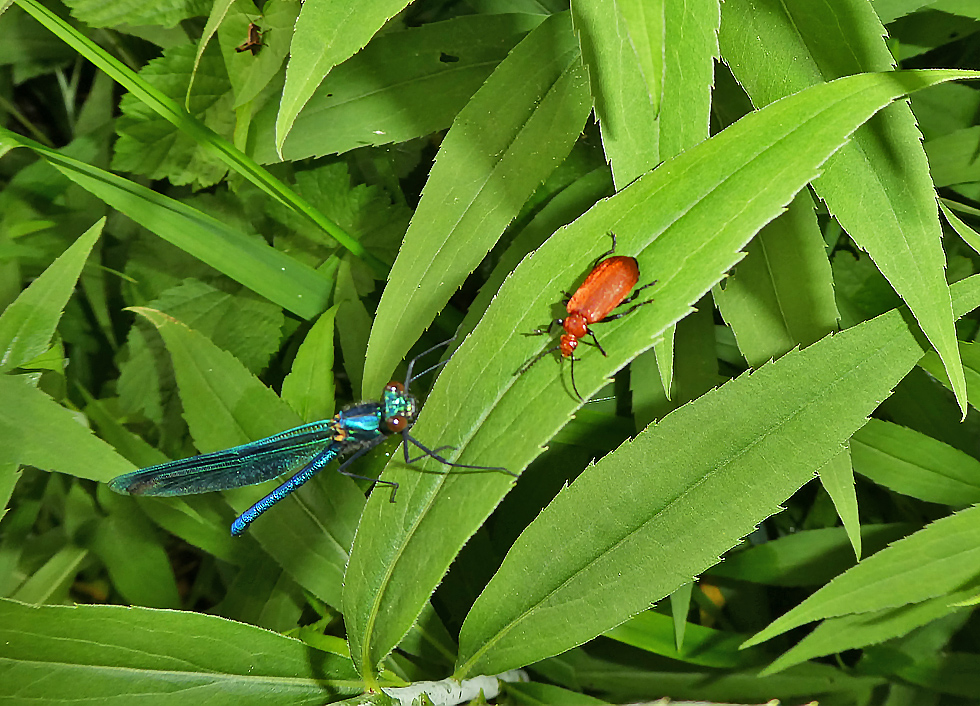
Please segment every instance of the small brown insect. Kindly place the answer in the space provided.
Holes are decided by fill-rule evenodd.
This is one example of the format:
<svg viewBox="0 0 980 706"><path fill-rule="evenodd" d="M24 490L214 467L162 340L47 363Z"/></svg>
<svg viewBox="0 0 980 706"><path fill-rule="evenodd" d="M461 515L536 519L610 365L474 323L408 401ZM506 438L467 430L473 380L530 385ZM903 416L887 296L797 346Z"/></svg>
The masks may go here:
<svg viewBox="0 0 980 706"><path fill-rule="evenodd" d="M240 45L236 47L235 51L239 53L246 51L250 51L253 56L257 55L263 45L262 38L262 30L254 23L250 22L248 28L248 36L246 41Z"/></svg>

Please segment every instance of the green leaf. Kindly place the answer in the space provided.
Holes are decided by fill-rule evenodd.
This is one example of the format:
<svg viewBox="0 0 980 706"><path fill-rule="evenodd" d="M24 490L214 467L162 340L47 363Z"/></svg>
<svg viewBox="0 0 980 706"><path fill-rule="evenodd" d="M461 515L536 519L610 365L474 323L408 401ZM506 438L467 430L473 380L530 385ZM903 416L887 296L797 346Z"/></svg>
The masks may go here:
<svg viewBox="0 0 980 706"><path fill-rule="evenodd" d="M6 515L9 502L16 484L20 477L18 468L18 464L10 463L4 463L0 465L0 509L0 520L3 520Z"/></svg>
<svg viewBox="0 0 980 706"><path fill-rule="evenodd" d="M674 636L674 650L679 653L683 648L687 622L687 618L691 605L691 599L694 585L693 581L681 586L670 595L670 605Z"/></svg>
<svg viewBox="0 0 980 706"><path fill-rule="evenodd" d="M121 24L136 25L157 25L165 27L172 27L184 20L203 15L207 13L208 4L207 0L166 0L162 2L145 3L140 0L125 0L108 3L98 0L68 0L66 4L76 18L93 27L114 27Z"/></svg>
<svg viewBox="0 0 980 706"><path fill-rule="evenodd" d="M698 0L681 3L664 2L664 52L663 96L661 101L659 146L661 159L670 158L706 139L709 135L709 121L712 110L712 96L715 86L716 61L719 57L718 32L721 20L720 4L714 0ZM649 49L639 52L642 58L648 51L650 57L658 53L652 37ZM633 11L650 6L646 3L635 3ZM644 56L644 63L650 59Z"/></svg>
<svg viewBox="0 0 980 706"><path fill-rule="evenodd" d="M335 302L343 324L337 332L344 358L344 368L349 378L353 394L363 399L368 395L377 395L381 389L380 385L368 390L363 387L363 375L365 354L368 344L368 338L371 325L371 318L362 301L358 296L351 269L351 263L347 260L343 260L337 274L337 287L335 293Z"/></svg>
<svg viewBox="0 0 980 706"><path fill-rule="evenodd" d="M316 272L269 246L259 238L251 237L204 213L133 182L67 157L37 143L0 128L0 144L11 144L28 147L42 156L67 177L149 230L275 303L305 318L312 318L324 309L329 298L331 283Z"/></svg>
<svg viewBox="0 0 980 706"><path fill-rule="evenodd" d="M332 69L304 106L282 146L283 160L292 161L348 151L364 146L405 142L449 127L460 110L517 42L544 19L543 15L515 14L475 14L379 34L359 53ZM252 124L248 151L261 163L279 162L275 140L276 102L270 101L256 116Z"/></svg>
<svg viewBox="0 0 980 706"><path fill-rule="evenodd" d="M761 702L771 699L779 699L794 703L808 701L824 695L828 696L827 703L837 703L828 695L839 694L841 703L860 703L858 697L885 683L885 679L877 676L857 676L826 664L807 664L797 666L777 675L762 676L756 669L721 673L717 670L672 669L661 663L632 665L590 657L580 649L572 653L534 665L534 670L561 684L571 680L561 678L568 672L573 673L574 689L610 694L617 703L649 698L649 694L670 694L670 698L714 702Z"/></svg>
<svg viewBox="0 0 980 706"><path fill-rule="evenodd" d="M601 128L604 152L612 170L617 189L621 189L642 174L655 167L660 160L658 115L660 110L664 65L665 20L663 3L634 0L609 4L596 0L580 0L572 5L573 26L581 47L582 59L587 68L597 117Z"/></svg>
<svg viewBox="0 0 980 706"><path fill-rule="evenodd" d="M940 201L940 208L947 221L950 225L963 240L967 244L975 251L980 253L980 235L952 212L946 204Z"/></svg>
<svg viewBox="0 0 980 706"><path fill-rule="evenodd" d="M326 75L336 66L365 46L375 33L407 4L405 0L365 0L357 4L356 11L344 0L324 0L302 5L290 46L290 55L276 127L276 148L280 150L297 116Z"/></svg>
<svg viewBox="0 0 980 706"><path fill-rule="evenodd" d="M529 682L518 682L505 685L504 691L522 706L531 706L560 704L564 706L599 706L608 703L591 696L548 684Z"/></svg>
<svg viewBox="0 0 980 706"><path fill-rule="evenodd" d="M924 146L929 162L930 170L936 187L980 181L980 167L976 159L977 150L980 145L980 126L956 131L926 142Z"/></svg>
<svg viewBox="0 0 980 706"><path fill-rule="evenodd" d="M827 619L796 645L766 667L763 673L772 674L814 658L860 648L904 635L917 628L963 609L955 607L954 602L973 596L976 592L976 587L909 605Z"/></svg>
<svg viewBox="0 0 980 706"><path fill-rule="evenodd" d="M91 550L98 555L108 570L114 586L130 604L159 608L178 608L180 604L177 585L168 555L161 544L149 520L136 509L135 504L125 498L112 497L107 505L110 512L109 516L98 521L90 543Z"/></svg>
<svg viewBox="0 0 980 706"><path fill-rule="evenodd" d="M0 464L9 463L31 465L42 469L61 472L83 478L106 481L117 475L132 470L132 466L106 443L96 437L80 422L78 417L18 376L0 375L0 396L3 400L0 410Z"/></svg>
<svg viewBox="0 0 980 706"><path fill-rule="evenodd" d="M327 232L352 253L366 262L380 275L386 269L354 239L312 207L279 180L191 115L176 102L151 85L77 29L36 0L17 0L19 6L58 37L68 44L160 115L220 157L222 161L273 199L288 205Z"/></svg>
<svg viewBox="0 0 980 706"><path fill-rule="evenodd" d="M493 672L503 665L525 664L582 643L644 609L717 562L719 554L732 547L839 452L840 447L921 356L921 349L898 312L893 312L810 346L731 382L672 413L582 473L526 529L472 609L461 630L457 674ZM593 518L588 534L575 530L586 511ZM725 421L738 416L737 430ZM526 574L526 566L535 566L533 577ZM650 546L659 549L651 558Z"/></svg>
<svg viewBox="0 0 980 706"><path fill-rule="evenodd" d="M941 654L919 654L914 662L910 660L898 671L897 676L906 681L937 692L961 696L967 699L972 698L980 691L980 656L972 653L953 652Z"/></svg>
<svg viewBox="0 0 980 706"><path fill-rule="evenodd" d="M731 326L743 355L750 366L756 367L797 347L806 347L836 329L839 316L834 298L832 275L822 235L817 224L809 192L805 191L797 195L785 213L766 226L748 245L745 258L737 266L733 275L723 281L723 287L716 287L713 294L724 319Z"/></svg>
<svg viewBox="0 0 980 706"><path fill-rule="evenodd" d="M295 356L290 373L283 380L281 396L305 423L330 418L334 414L335 391L333 375L335 319L339 308L339 304L325 311L317 320L307 335Z"/></svg>
<svg viewBox="0 0 980 706"><path fill-rule="evenodd" d="M888 24L898 18L912 13L921 8L934 3L936 0L872 0L871 3L883 24Z"/></svg>
<svg viewBox="0 0 980 706"><path fill-rule="evenodd" d="M895 96L930 83L974 74L969 72L937 71L861 75L818 86L769 106L671 160L612 197L602 201L524 260L503 286L482 320L440 375L412 434L431 447L449 444L457 447L448 460L464 463L503 466L515 472L525 469L580 404L563 387L559 366L539 364L520 377L513 374L520 364L551 343L532 341L520 334L551 318L560 293L587 272L593 259L608 248L607 230L616 231L623 254L636 254L641 271L661 272L661 283L653 291L658 306L641 307L627 318L604 325L602 342L610 357L584 355L576 367L577 386L587 398L638 353L650 347L666 326L680 319L738 260L740 249L814 176L820 163L842 144L855 127ZM392 505L376 493L362 517L345 579L344 611L353 657L363 673L368 675L409 628L458 551L511 487L511 478L499 473L448 473L431 460L417 465L428 474L406 469L393 460L384 477L402 483L399 502Z"/></svg>
<svg viewBox="0 0 980 706"><path fill-rule="evenodd" d="M967 409L967 390L955 338L936 203L936 195L914 117L907 103L900 103L885 109L854 134L849 144L835 154L813 186L837 221L870 257L910 309L930 342L941 356L964 417ZM890 70L895 63L882 38L884 31L870 4L840 0L819 7L808 0L767 0L757 6L726 2L720 40L723 57L756 106L761 106L819 83L860 72Z"/></svg>
<svg viewBox="0 0 980 706"><path fill-rule="evenodd" d="M711 568L707 575L778 586L820 586L856 564L854 552L848 550L849 539L844 528L835 527L800 531L726 556L724 561ZM862 542L867 554L872 554L917 529L914 525L903 523L876 525L863 525L862 530Z"/></svg>
<svg viewBox="0 0 980 706"><path fill-rule="evenodd" d="M363 689L347 658L319 651L296 640L261 629L208 615L115 606L51 606L35 608L4 599L0 604L0 669L6 689L25 701L73 703L150 701L162 704L187 703L188 695L214 706L240 706L264 704L316 704L359 692Z"/></svg>
<svg viewBox="0 0 980 706"><path fill-rule="evenodd" d="M869 612L921 602L957 591L977 576L977 560L980 555L980 507L976 507L939 519L918 532L869 557L812 595L795 608L777 619L746 642L744 646L758 644L795 627L820 619Z"/></svg>
<svg viewBox="0 0 980 706"><path fill-rule="evenodd" d="M968 390L972 390L980 396L980 344L965 342L959 342L958 346L963 364ZM949 379L939 357L933 353L926 355L919 364L946 387L951 389Z"/></svg>
<svg viewBox="0 0 980 706"><path fill-rule="evenodd" d="M84 561L90 555L86 549L68 544L62 547L23 583L11 597L24 603L39 604L64 601L67 596L69 586L74 582L78 573L82 570Z"/></svg>
<svg viewBox="0 0 980 706"><path fill-rule="evenodd" d="M280 632L297 628L305 602L303 592L270 558L260 552L254 552L235 577L223 599L214 610L215 614Z"/></svg>
<svg viewBox="0 0 980 706"><path fill-rule="evenodd" d="M200 334L161 312L144 308L133 308L158 328L172 357L185 417L197 448L203 452L227 448L271 435L301 424L300 418L268 388L251 375L233 356L217 347ZM299 584L332 606L339 606L342 577L363 497L352 480L328 469L298 491L291 494L252 526L249 533ZM236 512L242 512L278 484L273 482L227 492L225 496Z"/></svg>
<svg viewBox="0 0 980 706"><path fill-rule="evenodd" d="M444 139L379 304L365 362L365 390L380 389L407 351L491 248L528 197L568 153L581 131L591 109L586 77L570 27L568 14L551 16L529 34L499 66L462 111Z"/></svg>
<svg viewBox="0 0 980 706"><path fill-rule="evenodd" d="M855 470L876 483L897 492L927 501L959 507L980 502L980 461L959 450L914 430L872 418L852 439L851 446Z"/></svg>
<svg viewBox="0 0 980 706"><path fill-rule="evenodd" d="M574 181L552 197L550 201L537 212L534 217L514 238L509 246L499 258L496 265L467 311L464 321L459 327L457 336L471 332L484 313L505 279L528 253L536 249L555 231L573 221L584 213L599 200L612 194L612 181L608 168L604 165Z"/></svg>
<svg viewBox="0 0 980 706"><path fill-rule="evenodd" d="M845 449L818 471L822 485L832 500L838 515L843 523L853 547L856 558L860 559L862 555L862 547L861 528L858 510L858 505L851 454Z"/></svg>
<svg viewBox="0 0 980 706"><path fill-rule="evenodd" d="M146 103L137 95L131 93L124 96L120 102L121 116L115 121L119 138L116 142L112 163L112 169L144 175L154 180L166 179L176 185L189 185L196 189L212 186L224 178L228 171L228 164L211 146L200 141ZM235 118L231 86L218 45L212 43L202 56L194 92L191 97L189 111L193 117L222 137L229 140L233 132ZM184 96L194 65L196 48L192 45L179 45L166 50L162 56L147 63L140 71L140 78L161 94L174 101Z"/></svg>
<svg viewBox="0 0 980 706"><path fill-rule="evenodd" d="M86 231L6 308L0 315L0 371L8 371L22 365L44 353L50 346L52 337L91 250L99 236L105 223L104 217Z"/></svg>
<svg viewBox="0 0 980 706"><path fill-rule="evenodd" d="M675 645L674 621L671 617L649 610L639 614L622 624L604 633L605 637L630 645L649 652L687 663L720 668L743 668L767 660L761 650L740 650L739 646L746 636L730 632L725 632L689 623L685 631L685 647L679 650Z"/></svg>
<svg viewBox="0 0 980 706"><path fill-rule="evenodd" d="M229 14L217 32L227 73L234 96L233 107L239 109L255 99L281 74L283 63L289 53L289 41L300 7L294 0L276 0L268 2L263 6L261 18L254 15L254 4L247 0L242 0L238 6L241 10ZM250 26L253 22L260 28L262 45L257 54L236 51L248 36Z"/></svg>

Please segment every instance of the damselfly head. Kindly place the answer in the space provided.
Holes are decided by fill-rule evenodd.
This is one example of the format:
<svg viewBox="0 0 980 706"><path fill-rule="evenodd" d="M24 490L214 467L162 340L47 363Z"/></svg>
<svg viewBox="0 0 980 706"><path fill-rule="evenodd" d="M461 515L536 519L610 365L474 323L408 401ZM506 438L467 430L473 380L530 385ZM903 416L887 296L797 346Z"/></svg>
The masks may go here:
<svg viewBox="0 0 980 706"><path fill-rule="evenodd" d="M406 392L403 383L396 381L391 381L384 389L382 397L382 407L381 414L383 423L390 433L400 433L410 428L414 422L418 409L418 404L414 396Z"/></svg>

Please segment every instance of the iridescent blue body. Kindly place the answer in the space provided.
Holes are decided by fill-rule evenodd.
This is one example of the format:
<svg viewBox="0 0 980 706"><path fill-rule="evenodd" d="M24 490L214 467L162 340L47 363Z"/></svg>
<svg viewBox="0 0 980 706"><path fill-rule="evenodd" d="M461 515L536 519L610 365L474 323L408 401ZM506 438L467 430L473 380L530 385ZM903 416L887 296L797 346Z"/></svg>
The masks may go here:
<svg viewBox="0 0 980 706"><path fill-rule="evenodd" d="M507 471L503 468L475 466L452 463L437 454L450 446L428 449L408 433L418 413L417 400L406 391L416 358L409 365L405 386L395 381L386 385L381 402L364 402L346 408L330 419L303 425L266 438L227 449L144 468L115 478L109 484L112 490L125 494L155 496L175 496L223 490L260 483L300 468L294 475L239 516L232 525L231 534L240 536L255 519L306 482L340 455L351 454L337 469L340 473L356 478L364 478L345 471L348 465L393 434L402 434L405 459L408 464L428 455L451 467ZM392 487L391 502L399 485L393 481L365 478ZM420 457L410 458L408 450L409 442L424 452Z"/></svg>

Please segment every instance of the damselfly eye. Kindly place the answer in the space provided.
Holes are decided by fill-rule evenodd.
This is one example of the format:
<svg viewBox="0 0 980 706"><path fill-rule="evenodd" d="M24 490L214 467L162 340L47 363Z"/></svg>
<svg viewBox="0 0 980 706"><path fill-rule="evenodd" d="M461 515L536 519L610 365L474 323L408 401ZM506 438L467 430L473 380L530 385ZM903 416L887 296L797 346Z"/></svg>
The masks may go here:
<svg viewBox="0 0 980 706"><path fill-rule="evenodd" d="M397 415L392 417L388 417L385 421L387 427L391 433L400 433L409 427L409 419L404 415Z"/></svg>

